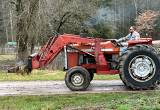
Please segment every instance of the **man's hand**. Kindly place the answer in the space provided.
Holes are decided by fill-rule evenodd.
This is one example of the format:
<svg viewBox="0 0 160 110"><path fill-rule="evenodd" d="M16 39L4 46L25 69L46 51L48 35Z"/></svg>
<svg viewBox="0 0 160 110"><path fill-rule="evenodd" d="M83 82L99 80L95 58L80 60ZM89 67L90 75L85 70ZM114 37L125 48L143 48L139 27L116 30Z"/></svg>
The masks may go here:
<svg viewBox="0 0 160 110"><path fill-rule="evenodd" d="M114 44L115 47L119 47L122 46L120 42L117 41L120 39L115 39L110 41Z"/></svg>

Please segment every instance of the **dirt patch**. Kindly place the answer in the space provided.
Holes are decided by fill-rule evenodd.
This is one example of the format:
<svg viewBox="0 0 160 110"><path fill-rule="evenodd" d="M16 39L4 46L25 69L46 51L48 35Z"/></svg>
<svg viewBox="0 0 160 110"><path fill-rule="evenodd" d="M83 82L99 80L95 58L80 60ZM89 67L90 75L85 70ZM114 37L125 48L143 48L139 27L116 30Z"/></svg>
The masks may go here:
<svg viewBox="0 0 160 110"><path fill-rule="evenodd" d="M105 106L103 105L98 105L96 106L92 106L78 107L68 107L61 109L64 110L105 110Z"/></svg>

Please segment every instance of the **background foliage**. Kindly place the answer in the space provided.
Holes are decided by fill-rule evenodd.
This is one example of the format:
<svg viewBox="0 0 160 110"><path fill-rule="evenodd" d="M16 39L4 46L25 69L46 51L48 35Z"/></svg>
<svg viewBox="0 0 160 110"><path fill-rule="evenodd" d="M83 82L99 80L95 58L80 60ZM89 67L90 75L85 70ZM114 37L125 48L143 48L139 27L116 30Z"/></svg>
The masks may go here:
<svg viewBox="0 0 160 110"><path fill-rule="evenodd" d="M0 0L0 44L2 48L7 42L12 41L17 41L17 47L18 59L22 60L29 55L27 54L33 53L36 45L37 46L43 45L48 39L48 37L53 36L53 32L57 32L61 34L66 33L80 34L84 34L91 37L95 37L99 36L105 38L119 38L127 35L129 26L134 25L138 26L140 32L142 36L144 36L149 33L155 39L160 38L160 22L159 11L160 1L158 0L99 0ZM142 23L143 15L148 12L151 12L152 16L156 15L156 17L150 17L149 21L143 22ZM146 27L143 29L143 24L149 23L152 22L152 32ZM146 14L146 16L150 16L151 14Z"/></svg>

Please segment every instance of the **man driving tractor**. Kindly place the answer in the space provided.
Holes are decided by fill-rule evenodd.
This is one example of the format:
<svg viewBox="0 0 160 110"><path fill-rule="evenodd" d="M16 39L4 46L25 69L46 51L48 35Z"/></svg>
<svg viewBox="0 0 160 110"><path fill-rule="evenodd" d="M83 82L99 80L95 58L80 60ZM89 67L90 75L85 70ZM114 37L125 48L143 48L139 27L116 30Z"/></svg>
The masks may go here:
<svg viewBox="0 0 160 110"><path fill-rule="evenodd" d="M135 40L140 38L140 34L136 31L136 27L135 26L131 26L129 29L129 33L130 32L126 37L121 38L118 40L116 41L119 42L124 42L130 40Z"/></svg>
<svg viewBox="0 0 160 110"><path fill-rule="evenodd" d="M121 39L116 40L116 43L119 43L122 47L121 46L120 50L122 53L121 54L125 53L127 51L128 43L126 43L126 41L133 40L141 39L140 38L140 34L136 31L136 27L135 26L131 26L129 29L129 34L125 37L119 38Z"/></svg>

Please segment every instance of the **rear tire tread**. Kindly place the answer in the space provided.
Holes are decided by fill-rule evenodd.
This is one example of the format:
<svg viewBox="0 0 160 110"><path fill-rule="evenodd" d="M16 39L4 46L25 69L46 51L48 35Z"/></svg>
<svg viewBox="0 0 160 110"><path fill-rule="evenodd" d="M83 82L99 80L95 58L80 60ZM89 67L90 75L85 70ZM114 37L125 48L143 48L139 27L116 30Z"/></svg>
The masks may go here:
<svg viewBox="0 0 160 110"><path fill-rule="evenodd" d="M153 47L149 45L136 45L138 46L130 47L129 47L126 53L121 56L119 61L119 65L120 75L119 73L120 78L125 85L129 88L133 89L134 90L141 90L152 89L156 87L157 87L158 77L157 80L157 81L153 82L155 83L150 84L150 86L138 87L137 87L131 83L127 80L124 73L125 73L123 69L123 64L125 63L125 59L132 53L136 51L141 51L141 50L145 51L144 50L152 53L156 55L157 53L156 49ZM156 56L160 59L160 55ZM159 76L160 78L160 75L158 75Z"/></svg>

